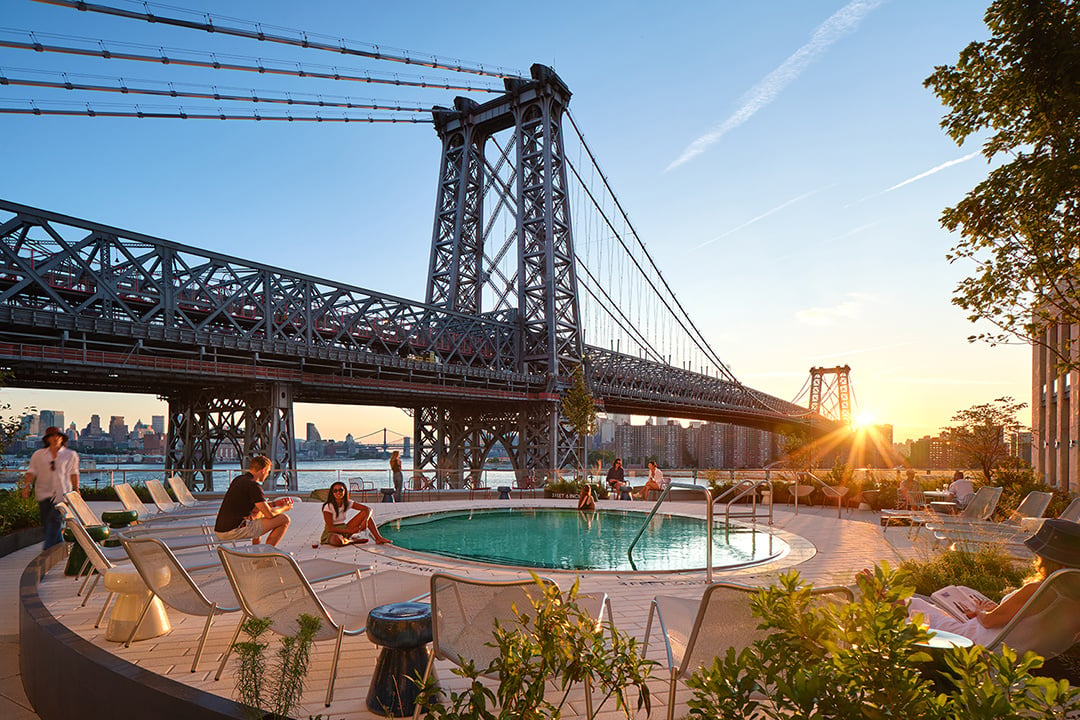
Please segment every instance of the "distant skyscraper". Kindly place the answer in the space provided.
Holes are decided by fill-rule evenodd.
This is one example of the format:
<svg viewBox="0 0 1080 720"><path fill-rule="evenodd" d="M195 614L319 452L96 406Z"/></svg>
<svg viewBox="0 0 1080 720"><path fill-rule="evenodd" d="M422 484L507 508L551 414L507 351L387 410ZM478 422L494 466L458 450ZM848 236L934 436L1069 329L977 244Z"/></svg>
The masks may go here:
<svg viewBox="0 0 1080 720"><path fill-rule="evenodd" d="M306 424L306 440L308 443L321 442L322 440L321 436L314 423L310 422Z"/></svg>
<svg viewBox="0 0 1080 720"><path fill-rule="evenodd" d="M164 434L165 430L164 416L157 415L153 415L152 418L151 426L153 430L156 434Z"/></svg>
<svg viewBox="0 0 1080 720"><path fill-rule="evenodd" d="M44 432L45 429L49 427L55 426L59 427L55 421L55 411L49 410L41 410L39 414L39 432Z"/></svg>
<svg viewBox="0 0 1080 720"><path fill-rule="evenodd" d="M127 440L128 428L124 421L124 416L111 416L109 428L109 435L113 441L118 443Z"/></svg>

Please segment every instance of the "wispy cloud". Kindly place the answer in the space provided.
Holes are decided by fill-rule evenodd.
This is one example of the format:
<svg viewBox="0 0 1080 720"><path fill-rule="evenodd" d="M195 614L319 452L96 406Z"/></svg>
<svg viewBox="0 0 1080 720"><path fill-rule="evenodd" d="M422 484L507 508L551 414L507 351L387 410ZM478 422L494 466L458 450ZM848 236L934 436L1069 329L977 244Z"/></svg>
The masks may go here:
<svg viewBox="0 0 1080 720"><path fill-rule="evenodd" d="M789 200L735 227L692 248L691 251L698 250L735 233L768 217L798 202L814 195L826 189L831 186L827 186L804 193Z"/></svg>
<svg viewBox="0 0 1080 720"><path fill-rule="evenodd" d="M774 101L787 86L801 75L814 60L842 37L856 30L863 19L887 0L852 0L815 29L810 41L799 49L743 96L741 106L726 120L688 145L681 155L665 169L669 171L687 162L702 153L731 130L746 122L759 110Z"/></svg>
<svg viewBox="0 0 1080 720"><path fill-rule="evenodd" d="M957 159L946 162L931 169L901 182L881 192L881 194L885 194L935 174L950 167L969 161L979 155L981 151L976 151Z"/></svg>
<svg viewBox="0 0 1080 720"><path fill-rule="evenodd" d="M829 326L841 321L846 321L859 317L866 302L875 299L870 295L859 293L850 293L844 301L830 307L813 307L795 312L795 318L804 324L816 326Z"/></svg>
<svg viewBox="0 0 1080 720"><path fill-rule="evenodd" d="M852 228L845 232L822 241L810 247L798 251L775 257L772 262L779 262L820 252L821 248L859 234L871 229L879 224L879 220Z"/></svg>

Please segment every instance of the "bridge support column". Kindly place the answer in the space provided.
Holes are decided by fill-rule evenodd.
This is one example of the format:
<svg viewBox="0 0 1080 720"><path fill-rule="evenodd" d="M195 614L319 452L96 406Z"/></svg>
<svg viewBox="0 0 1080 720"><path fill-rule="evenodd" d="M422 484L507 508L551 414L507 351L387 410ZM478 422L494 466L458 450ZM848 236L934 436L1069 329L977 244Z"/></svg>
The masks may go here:
<svg viewBox="0 0 1080 720"><path fill-rule="evenodd" d="M449 470L455 478L465 474L481 474L488 453L497 442L502 444L510 456L511 465L519 479L533 475L539 478L552 477L555 470L571 471L577 468L576 435L560 421L559 404L555 401L549 403L537 403L498 410L448 405L421 407L414 412L414 468L426 470Z"/></svg>
<svg viewBox="0 0 1080 720"><path fill-rule="evenodd" d="M178 393L169 397L169 420L166 471L185 471L184 478L191 488L206 491L225 490L228 481L215 489L213 470L215 456L222 444L232 448L241 465L245 467L253 455L264 454L271 460L278 476L272 473L267 481L268 489L283 483L289 490L297 490L291 387L283 382L252 388L223 388L215 391L197 390Z"/></svg>

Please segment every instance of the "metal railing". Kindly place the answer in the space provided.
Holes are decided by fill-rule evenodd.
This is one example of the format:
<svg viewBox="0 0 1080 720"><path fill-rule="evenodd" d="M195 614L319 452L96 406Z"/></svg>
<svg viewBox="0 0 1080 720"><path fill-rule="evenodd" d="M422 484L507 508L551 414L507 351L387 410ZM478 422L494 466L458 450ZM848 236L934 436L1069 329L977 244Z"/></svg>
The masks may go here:
<svg viewBox="0 0 1080 720"><path fill-rule="evenodd" d="M725 508L725 527L732 517L741 518L750 518L752 522L756 524L758 517L758 490L763 488L769 492L769 503L761 502L762 505L767 507L768 524L773 525L773 518L771 496L772 487L770 481L766 479L754 481L755 480L744 479L726 490L712 500L713 504L726 501ZM746 498L750 499L750 512L740 510L733 512L733 507Z"/></svg>
<svg viewBox="0 0 1080 720"><path fill-rule="evenodd" d="M637 569L632 556L633 549L643 534L662 503L674 488L703 491L706 502L706 527L707 533L706 565L707 582L712 582L713 576L712 558L713 552L713 504L712 495L708 487L699 485L672 482L662 490L659 497L645 519L640 529L628 548L628 559L633 569Z"/></svg>

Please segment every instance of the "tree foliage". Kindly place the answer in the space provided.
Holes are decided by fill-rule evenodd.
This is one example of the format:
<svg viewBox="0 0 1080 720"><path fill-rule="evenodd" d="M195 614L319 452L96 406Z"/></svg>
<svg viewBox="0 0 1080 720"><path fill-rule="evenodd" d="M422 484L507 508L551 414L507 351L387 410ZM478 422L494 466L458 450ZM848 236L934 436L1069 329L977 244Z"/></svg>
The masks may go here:
<svg viewBox="0 0 1080 720"><path fill-rule="evenodd" d="M1006 396L956 413L952 419L952 425L942 429L942 437L959 456L960 460L966 464L980 468L986 482L990 483L993 470L1009 456L1009 439L1021 430L1022 426L1016 418L1018 412L1027 407L1027 403L1018 403Z"/></svg>
<svg viewBox="0 0 1080 720"><path fill-rule="evenodd" d="M992 35L987 41L973 42L961 51L956 65L939 66L925 82L948 109L941 125L960 146L974 135L983 136L982 153L987 160L1001 163L956 205L943 211L940 222L947 230L960 232L960 239L947 256L950 262L967 261L975 263L975 273L958 284L952 302L967 311L970 321L987 320L995 329L969 337L996 343L1014 340L1037 341L1042 329L1057 321L1080 322L1080 150L1080 4L1069 0L995 0L986 11L985 22ZM1070 360L1066 351L1059 360Z"/></svg>
<svg viewBox="0 0 1080 720"><path fill-rule="evenodd" d="M562 397L561 406L561 412L566 421L578 436L582 443L582 449L580 461L583 469L586 463L584 449L585 438L596 433L598 428L598 413L595 402L586 384L583 369L583 364L579 364L574 368L572 382Z"/></svg>
<svg viewBox="0 0 1080 720"><path fill-rule="evenodd" d="M11 405L7 402L0 402L0 453L3 453L12 442L17 439L22 431L22 417L17 415L10 415ZM0 369L0 388L4 387L11 376L10 370ZM34 411L33 407L24 408L23 415Z"/></svg>

